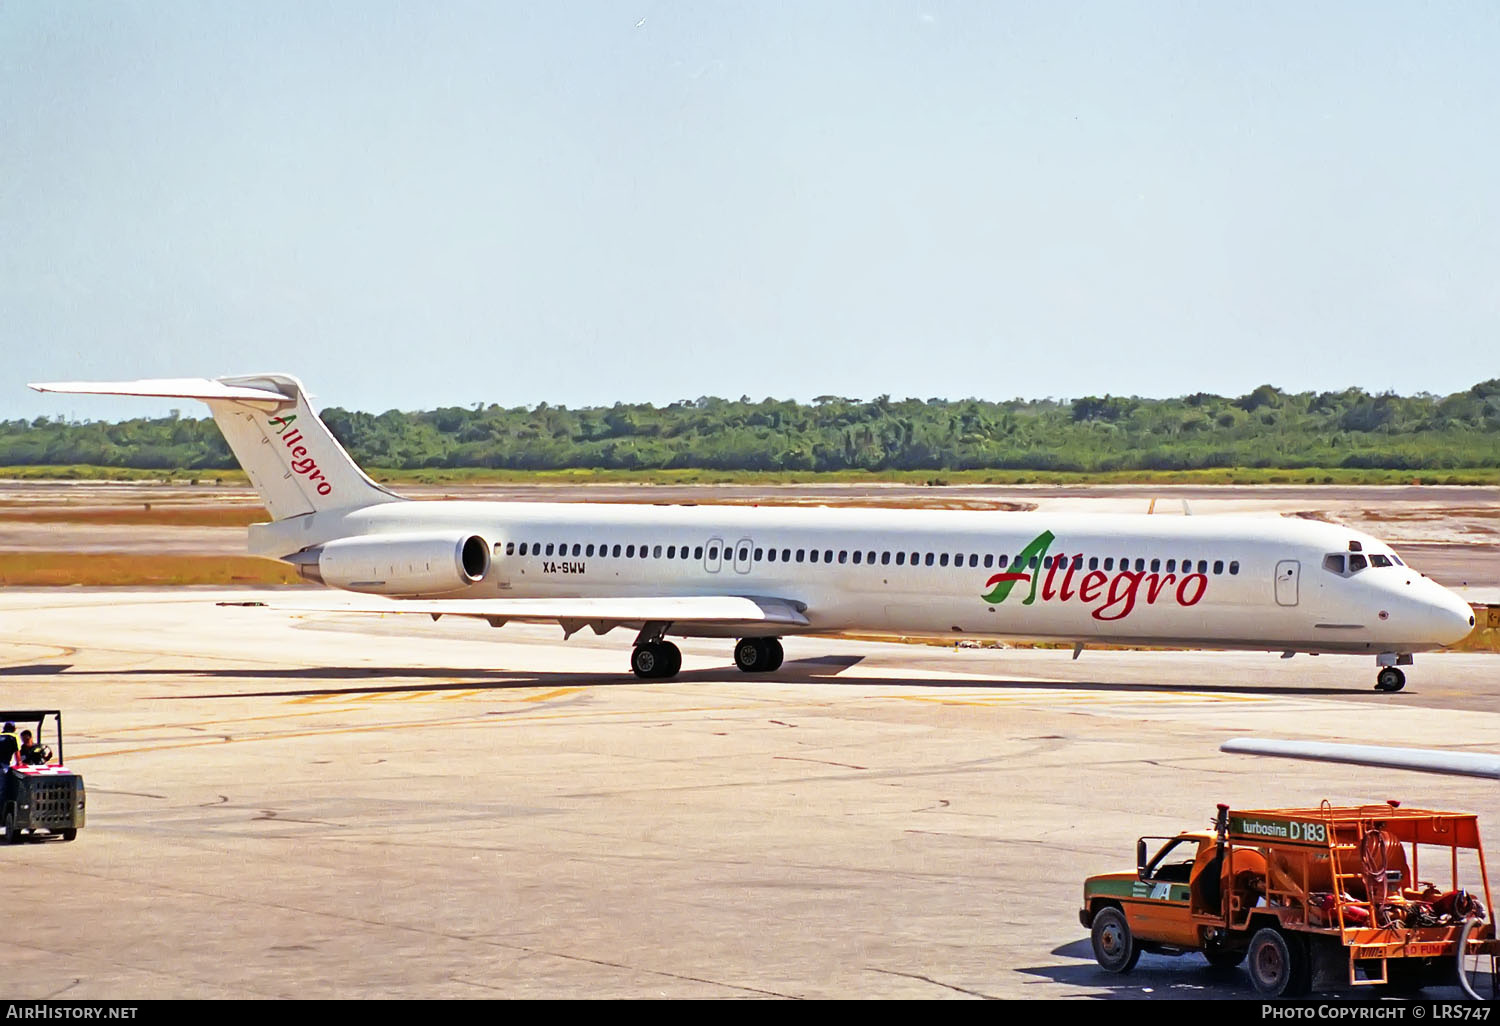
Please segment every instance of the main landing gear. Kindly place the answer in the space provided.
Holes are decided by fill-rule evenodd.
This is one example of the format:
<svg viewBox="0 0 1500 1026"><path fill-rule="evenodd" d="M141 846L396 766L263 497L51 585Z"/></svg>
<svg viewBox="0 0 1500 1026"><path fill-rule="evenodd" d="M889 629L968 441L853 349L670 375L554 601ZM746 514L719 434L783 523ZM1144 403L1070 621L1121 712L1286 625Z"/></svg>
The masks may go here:
<svg viewBox="0 0 1500 1026"><path fill-rule="evenodd" d="M643 679L663 679L672 677L680 671L682 663L681 652L675 644L664 640L658 636L638 639L631 656L631 669L637 677ZM774 671L782 665L784 654L782 645L777 638L762 637L742 639L736 645L734 651L735 664L742 671L748 673L766 673Z"/></svg>
<svg viewBox="0 0 1500 1026"><path fill-rule="evenodd" d="M681 652L675 644L665 641L656 641L639 644L634 648L631 658L631 667L636 676L643 679L654 679L673 677L681 668Z"/></svg>
<svg viewBox="0 0 1500 1026"><path fill-rule="evenodd" d="M778 639L761 637L740 640L736 645L734 651L735 662L739 669L747 673L761 673L774 671L782 665L784 655L783 648Z"/></svg>

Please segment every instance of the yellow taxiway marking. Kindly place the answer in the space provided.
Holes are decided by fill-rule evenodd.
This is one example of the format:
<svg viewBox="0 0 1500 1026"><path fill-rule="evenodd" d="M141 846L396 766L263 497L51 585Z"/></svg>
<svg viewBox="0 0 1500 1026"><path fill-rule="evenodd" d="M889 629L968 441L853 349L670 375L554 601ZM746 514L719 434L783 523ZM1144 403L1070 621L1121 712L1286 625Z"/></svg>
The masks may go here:
<svg viewBox="0 0 1500 1026"><path fill-rule="evenodd" d="M580 692L586 690L584 687L570 687L568 688L560 688L540 694L528 696L520 699L520 701L527 702L542 702L554 698L562 697Z"/></svg>

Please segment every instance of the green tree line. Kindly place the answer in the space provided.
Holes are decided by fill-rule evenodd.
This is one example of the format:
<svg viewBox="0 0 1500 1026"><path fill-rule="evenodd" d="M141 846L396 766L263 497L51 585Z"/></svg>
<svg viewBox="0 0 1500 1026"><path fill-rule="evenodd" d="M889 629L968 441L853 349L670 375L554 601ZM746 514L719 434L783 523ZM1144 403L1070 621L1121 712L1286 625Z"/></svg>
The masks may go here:
<svg viewBox="0 0 1500 1026"><path fill-rule="evenodd" d="M683 468L760 471L1026 470L1091 472L1249 467L1333 467L1425 470L1500 467L1500 378L1448 396L1376 394L1360 391L1287 393L1266 384L1239 398L1200 393L1166 400L1116 396L1007 401L819 397L810 403L706 397L667 405L631 404L574 409L542 403L532 408L491 405L375 414L329 407L322 417L360 464L390 469L459 468L647 470ZM43 419L0 421L0 466L83 465L170 470L215 470L237 466L211 419L168 418L106 422Z"/></svg>

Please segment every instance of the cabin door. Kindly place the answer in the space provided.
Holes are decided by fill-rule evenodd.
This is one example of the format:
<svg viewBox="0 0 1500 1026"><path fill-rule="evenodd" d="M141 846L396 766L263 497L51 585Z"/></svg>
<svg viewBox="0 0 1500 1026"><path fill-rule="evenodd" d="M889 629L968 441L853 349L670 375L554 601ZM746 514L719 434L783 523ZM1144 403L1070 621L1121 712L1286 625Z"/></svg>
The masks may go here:
<svg viewBox="0 0 1500 1026"><path fill-rule="evenodd" d="M1294 606L1298 604L1299 575L1300 563L1296 560L1282 560L1276 566L1275 595L1278 604L1284 606Z"/></svg>

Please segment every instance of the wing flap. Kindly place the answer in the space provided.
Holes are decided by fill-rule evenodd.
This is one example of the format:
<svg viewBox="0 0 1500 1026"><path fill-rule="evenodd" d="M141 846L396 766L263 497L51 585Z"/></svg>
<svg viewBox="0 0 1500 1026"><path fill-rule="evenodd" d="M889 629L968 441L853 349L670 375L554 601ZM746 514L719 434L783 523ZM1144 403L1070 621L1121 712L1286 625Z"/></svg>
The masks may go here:
<svg viewBox="0 0 1500 1026"><path fill-rule="evenodd" d="M284 611L319 612L417 614L432 616L466 616L489 620L575 624L617 624L657 621L725 626L762 624L805 628L809 623L799 604L785 599L718 595L714 596L658 596L587 598L495 599L384 599L369 596L325 602L301 601L269 601L266 605Z"/></svg>

